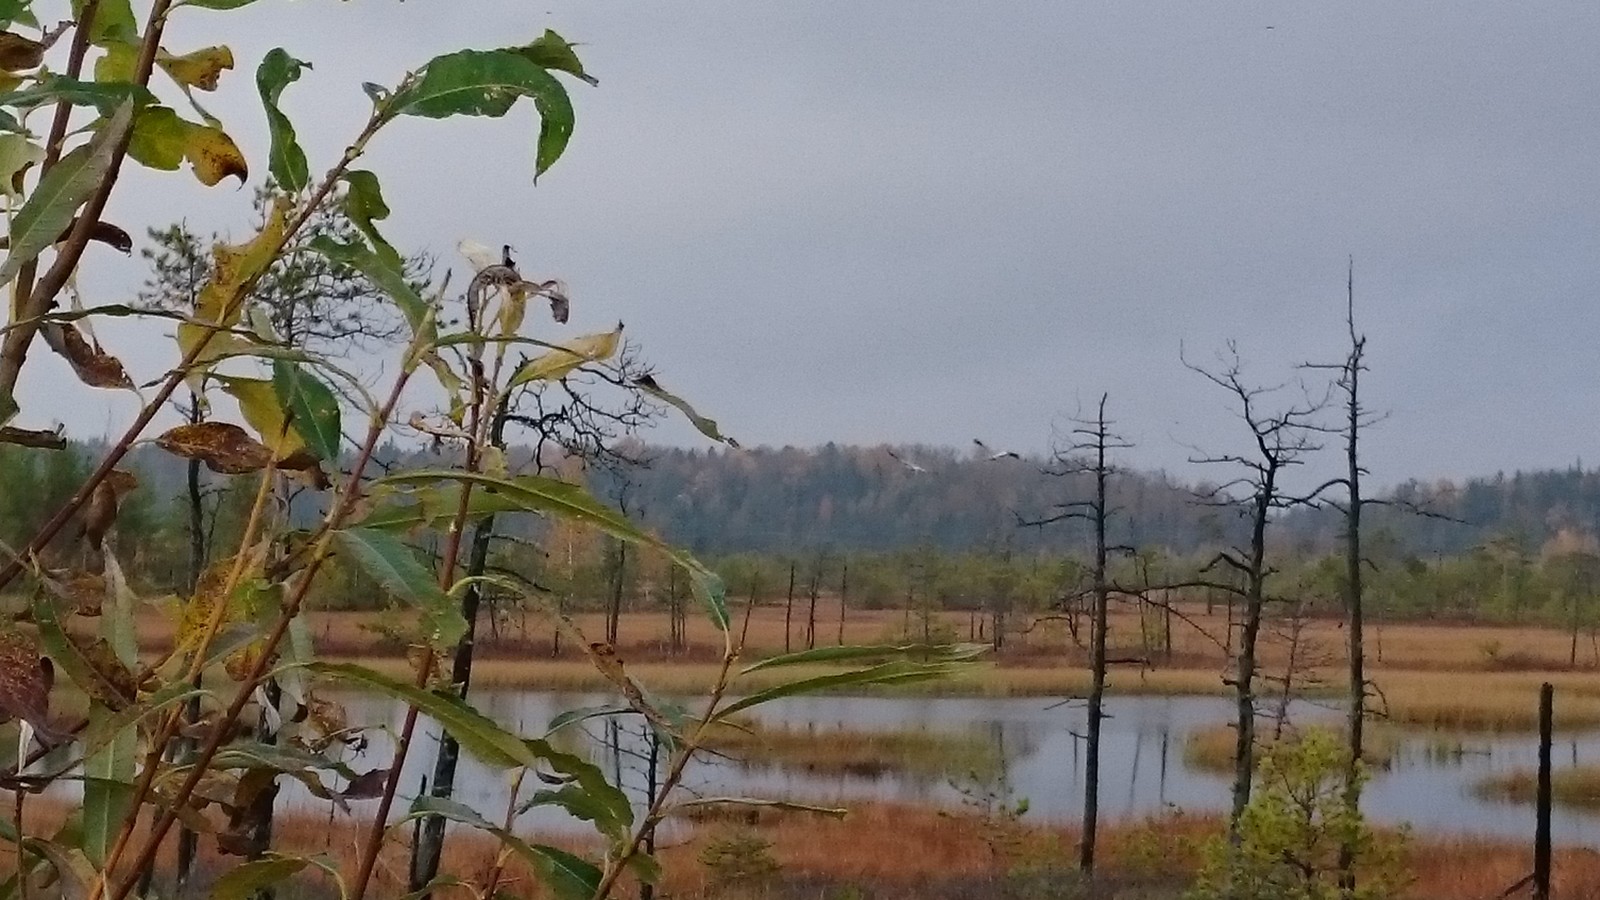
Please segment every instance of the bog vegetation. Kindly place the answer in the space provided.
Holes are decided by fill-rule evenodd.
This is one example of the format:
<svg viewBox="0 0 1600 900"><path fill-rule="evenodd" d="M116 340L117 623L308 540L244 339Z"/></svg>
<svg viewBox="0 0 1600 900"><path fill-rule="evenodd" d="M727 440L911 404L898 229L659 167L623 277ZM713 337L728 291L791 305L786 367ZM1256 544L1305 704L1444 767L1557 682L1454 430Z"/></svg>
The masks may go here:
<svg viewBox="0 0 1600 900"><path fill-rule="evenodd" d="M254 0L0 0L0 160L10 221L0 279L12 299L0 346L0 648L0 785L14 800L0 831L15 860L0 895L41 898L531 895L596 899L666 887L762 895L795 860L758 825L868 849L881 866L886 835L960 843L1011 891L1110 890L1134 868L1160 896L1380 898L1406 890L1406 842L1368 828L1359 811L1368 768L1389 758L1385 734L1362 735L1374 710L1399 721L1518 728L1538 660L1495 642L1470 650L1489 687L1468 708L1442 701L1434 665L1415 665L1377 690L1366 660L1368 627L1445 616L1560 626L1566 668L1600 664L1600 546L1574 516L1528 528L1527 491L1410 486L1376 501L1361 491L1360 437L1374 421L1358 391L1366 346L1347 284L1349 344L1332 363L1303 366L1294 391L1256 387L1235 348L1195 370L1236 409L1240 445L1195 454L1218 478L1195 486L1125 470L1109 397L1070 427L1049 460L981 449L967 462L913 448L746 452L646 362L650 335L564 332L574 297L559 277L462 236L463 268L385 239L388 185L362 159L403 120L536 114L528 180L560 164L577 121L574 93L597 84L572 43L552 30L486 48L439 48L394 83L317 86L364 92L369 106L335 159L309 159L290 116L317 71L287 46L241 61L227 45L233 12ZM875 805L847 827L834 809L684 791L690 761L708 753L857 774L889 766L934 780L1004 769L982 742L947 736L791 729L751 713L771 701L825 689L925 688L937 678L944 690L1084 694L1087 791L1075 830L1028 823L1026 800L975 789L964 817ZM1101 827L1097 776L1105 698L1136 689L1226 692L1236 716L1196 739L1194 756L1232 780L1225 820ZM252 189L236 211L243 238L196 234L178 222L113 222L104 218L121 173L136 166ZM60 356L81 383L56 392L133 391L140 409L117 436L91 443L15 399L45 352ZM497 721L469 702L470 688L543 654L567 660L538 672L541 685L602 685L614 700L536 724ZM198 99L240 69L252 70L270 141L243 148ZM137 247L150 271L135 303L104 303L77 287L96 254ZM648 780L642 795L573 748L572 733L594 725L635 735ZM158 372L132 372L118 355L119 319L156 321L172 335ZM378 760L353 754L374 736L338 702L356 691L403 709ZM504 805L479 810L454 798L462 755L505 775ZM658 452L635 439L639 428L666 414L687 418L712 450ZM1288 727L1292 699L1338 697L1347 713L1339 729ZM320 827L284 810L278 792L290 783L330 805L337 826ZM525 817L555 809L589 830L582 838L530 836ZM1327 444L1340 455L1339 477L1302 489L1292 475ZM400 783L407 757L427 753L427 779L413 796ZM628 643L655 643L666 668L625 665ZM1592 690L1562 712L1564 725L1600 721ZM1491 517L1508 531L1462 543L1450 529ZM945 874L990 892L960 847ZM694 823L695 841L657 845L666 822ZM360 637L325 627L339 610L362 611ZM212 45L169 46L168 24L179 21ZM848 853L836 852L807 875L834 878ZM443 729L437 746L417 740L423 716ZM987 650L1014 671L968 665Z"/></svg>

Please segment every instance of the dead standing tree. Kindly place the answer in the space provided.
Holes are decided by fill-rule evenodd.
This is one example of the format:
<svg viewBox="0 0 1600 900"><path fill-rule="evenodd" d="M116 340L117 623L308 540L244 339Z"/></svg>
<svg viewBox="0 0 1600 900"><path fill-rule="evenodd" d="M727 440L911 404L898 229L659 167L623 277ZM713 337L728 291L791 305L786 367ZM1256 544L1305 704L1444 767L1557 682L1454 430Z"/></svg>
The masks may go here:
<svg viewBox="0 0 1600 900"><path fill-rule="evenodd" d="M1360 763L1364 750L1363 736L1368 685L1364 665L1364 641L1362 521L1363 507L1376 501L1365 498L1360 485L1366 470L1359 462L1359 441L1363 429L1377 421L1361 404L1359 389L1361 372L1365 371L1366 336L1359 333L1353 317L1353 261L1347 273L1346 323L1350 344L1344 361L1336 364L1311 364L1307 368L1335 371L1334 387L1343 408L1342 436L1345 451L1346 473L1319 488L1318 495L1325 489L1344 487L1345 500L1327 499L1320 501L1340 512L1344 521L1344 576L1341 587L1346 616L1348 670L1347 693L1347 738L1349 754L1345 772L1344 803L1349 810L1359 810L1361 791ZM1354 897L1356 844L1346 839L1340 846L1338 862L1341 895Z"/></svg>
<svg viewBox="0 0 1600 900"><path fill-rule="evenodd" d="M1064 442L1054 450L1052 463L1044 471L1050 475L1069 478L1092 477L1094 488L1090 499L1057 503L1050 514L1020 524L1036 526L1071 520L1088 522L1093 534L1092 604L1090 654L1091 658L1091 685L1087 699L1085 744L1086 748L1084 804L1081 831L1079 866L1085 873L1093 871L1098 815L1098 786L1101 734L1107 666L1108 605L1113 589L1108 576L1108 554L1113 548L1108 544L1107 523L1114 510L1108 500L1108 481L1119 471L1108 459L1108 453L1133 446L1111 432L1106 414L1107 395L1101 396L1093 419L1076 419Z"/></svg>
<svg viewBox="0 0 1600 900"><path fill-rule="evenodd" d="M1287 494L1283 482L1285 471L1303 463L1305 457L1318 448L1312 439L1319 429L1316 420L1327 402L1308 398L1284 407L1271 408L1270 402L1288 386L1262 387L1246 384L1236 345L1230 341L1217 369L1209 369L1184 361L1184 365L1227 393L1250 434L1250 449L1242 453L1196 454L1190 462L1233 467L1243 473L1201 495L1200 503L1234 511L1247 519L1249 526L1246 545L1219 551L1206 568L1225 567L1236 573L1243 586L1234 586L1232 579L1214 586L1235 593L1242 602L1232 679L1225 680L1233 688L1236 705L1236 740L1229 834L1230 842L1237 845L1240 819L1251 797L1255 750L1257 650L1270 579L1277 572L1267 561L1268 532L1275 514L1305 501Z"/></svg>

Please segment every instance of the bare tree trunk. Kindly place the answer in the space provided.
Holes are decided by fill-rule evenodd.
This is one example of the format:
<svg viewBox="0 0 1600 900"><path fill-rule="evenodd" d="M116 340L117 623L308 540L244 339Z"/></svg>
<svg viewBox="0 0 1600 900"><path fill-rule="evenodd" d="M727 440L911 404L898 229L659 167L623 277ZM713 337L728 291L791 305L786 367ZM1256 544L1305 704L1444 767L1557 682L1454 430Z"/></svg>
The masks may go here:
<svg viewBox="0 0 1600 900"><path fill-rule="evenodd" d="M785 617L785 627L784 648L786 653L792 652L792 621L796 568L795 563L791 562L789 574L789 580L786 598Z"/></svg>
<svg viewBox="0 0 1600 900"><path fill-rule="evenodd" d="M822 576L820 559L808 585L808 594L809 604L807 620L806 637L807 650L816 648L816 615L820 589L820 581Z"/></svg>
<svg viewBox="0 0 1600 900"><path fill-rule="evenodd" d="M842 568L839 601L838 631L837 644L843 646L845 642L845 625L848 591L848 564L844 563Z"/></svg>
<svg viewBox="0 0 1600 900"><path fill-rule="evenodd" d="M470 687L475 653L477 622L483 599L482 583L475 580L470 582L462 597L460 610L466 627L454 650L450 680L459 698L466 699ZM410 856L409 891L419 891L437 876L441 863L446 823L442 816L428 816L420 822ZM432 796L446 799L452 796L461 748L456 739L446 731L441 730L434 767L431 789ZM470 578L481 578L487 570L488 558L497 518L491 513L475 526L472 536L466 574ZM503 401L491 422L490 440L491 446L502 447L507 407Z"/></svg>
<svg viewBox="0 0 1600 900"><path fill-rule="evenodd" d="M1095 497L1091 510L1095 535L1091 648L1091 684L1087 699L1085 786L1080 848L1080 868L1087 873L1093 872L1097 834L1099 777L1102 721L1107 669L1107 646L1109 589L1107 574L1107 447L1106 396L1102 394L1093 437L1095 444Z"/></svg>
<svg viewBox="0 0 1600 900"><path fill-rule="evenodd" d="M185 583L187 594L192 597L206 564L207 542L200 474L201 460L190 459L186 468L186 502L189 525L189 557ZM175 893L179 898L183 895L192 873L198 850L198 834L185 825L180 828L177 845L177 865ZM181 761L191 760L196 748L194 739L179 737L175 743L175 758ZM192 725L200 719L200 699L198 695L185 702L184 721ZM198 397L192 394L187 418L190 423L200 423L205 416ZM202 686L202 677L197 673L192 684L197 689Z"/></svg>
<svg viewBox="0 0 1600 900"><path fill-rule="evenodd" d="M614 543L614 568L611 574L611 595L607 612L606 641L614 647L619 644L620 620L625 582L626 559L627 555L626 544L617 539Z"/></svg>
<svg viewBox="0 0 1600 900"><path fill-rule="evenodd" d="M1343 795L1344 805L1351 811L1359 810L1361 795L1361 764L1364 754L1364 731L1366 688L1364 652L1363 567L1361 526L1364 501L1361 486L1362 467L1359 462L1359 436L1365 418L1359 399L1359 376L1364 367L1365 337L1356 335L1353 314L1353 262L1347 280L1347 315L1351 344L1342 375L1346 398L1346 488L1348 493L1345 526L1345 598L1348 648L1347 723L1348 754ZM1353 898L1356 892L1355 860L1357 848L1353 838L1340 843L1338 862L1341 896Z"/></svg>

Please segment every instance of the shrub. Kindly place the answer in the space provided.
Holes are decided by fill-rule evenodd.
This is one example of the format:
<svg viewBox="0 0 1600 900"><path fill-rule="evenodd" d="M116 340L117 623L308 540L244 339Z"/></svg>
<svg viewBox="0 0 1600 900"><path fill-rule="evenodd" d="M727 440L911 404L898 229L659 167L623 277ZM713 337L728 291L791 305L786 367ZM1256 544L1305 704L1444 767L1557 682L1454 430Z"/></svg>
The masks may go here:
<svg viewBox="0 0 1600 900"><path fill-rule="evenodd" d="M1325 729L1309 729L1296 741L1278 743L1264 755L1258 770L1256 788L1238 824L1237 846L1220 837L1207 845L1202 873L1187 897L1194 900L1334 900L1347 896L1340 891L1337 861L1340 845L1348 839L1356 849L1357 888L1353 896L1357 900L1380 900L1398 895L1405 882L1398 861L1399 841L1380 841L1367 826L1359 810L1348 807L1343 796L1346 749L1337 734Z"/></svg>

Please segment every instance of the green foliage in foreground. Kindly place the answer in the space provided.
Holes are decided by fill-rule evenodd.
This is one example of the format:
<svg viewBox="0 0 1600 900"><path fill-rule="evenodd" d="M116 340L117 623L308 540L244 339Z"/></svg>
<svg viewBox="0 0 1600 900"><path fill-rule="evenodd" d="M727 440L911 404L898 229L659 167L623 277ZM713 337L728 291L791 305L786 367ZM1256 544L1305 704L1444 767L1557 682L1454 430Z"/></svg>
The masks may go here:
<svg viewBox="0 0 1600 900"><path fill-rule="evenodd" d="M1343 799L1343 774L1347 752L1337 734L1327 729L1309 729L1294 741L1279 742L1265 753L1259 765L1256 787L1239 823L1237 846L1220 836L1206 846L1204 868L1186 900L1336 900L1352 896L1357 900L1385 900L1399 895L1406 882L1399 860L1402 838L1381 838L1368 827L1359 810L1350 808ZM1357 888L1354 894L1340 892L1337 859L1340 846L1348 840L1356 849Z"/></svg>

